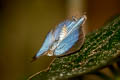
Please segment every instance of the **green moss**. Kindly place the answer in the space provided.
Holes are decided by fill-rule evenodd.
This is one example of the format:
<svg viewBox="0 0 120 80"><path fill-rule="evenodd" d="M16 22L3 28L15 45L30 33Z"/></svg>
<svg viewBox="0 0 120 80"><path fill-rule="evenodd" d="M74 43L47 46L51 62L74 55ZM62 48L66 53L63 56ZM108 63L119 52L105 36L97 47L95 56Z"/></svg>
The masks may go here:
<svg viewBox="0 0 120 80"><path fill-rule="evenodd" d="M86 73L96 71L96 70L108 65L117 60L117 59L120 54L120 16L117 16L117 17L109 21L105 26L100 29L99 29L94 32L90 33L87 35L86 36L85 42L83 46L80 51L74 54L68 56L57 58L56 59L52 64L47 72L42 72L31 79L34 80L52 80L65 79L77 76L79 75L80 76Z"/></svg>

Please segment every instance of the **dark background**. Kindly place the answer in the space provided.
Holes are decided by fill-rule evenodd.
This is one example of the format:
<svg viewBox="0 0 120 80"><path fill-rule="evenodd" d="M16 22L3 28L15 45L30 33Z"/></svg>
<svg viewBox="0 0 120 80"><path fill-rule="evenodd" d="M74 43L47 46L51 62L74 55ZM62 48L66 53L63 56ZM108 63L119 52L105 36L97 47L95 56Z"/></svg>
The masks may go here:
<svg viewBox="0 0 120 80"><path fill-rule="evenodd" d="M47 57L45 56L41 57L36 61L32 63L30 63L32 56L34 56L41 46L44 39L49 30L54 27L59 23L72 16L81 16L85 12L88 18L87 22L85 26L85 32L87 33L96 29L102 26L104 23L106 21L111 17L115 15L120 13L120 0L84 0L83 5L81 2L82 0L78 0L78 1L80 5L76 6L78 7L78 12L76 10L72 12L70 12L71 8L69 8L69 2L75 0L1 0L0 3L0 80L23 80L30 75L47 67L49 63L52 59L52 57ZM79 6L83 6L85 7L80 8L79 7ZM80 14L80 15L77 14L81 13Z"/></svg>

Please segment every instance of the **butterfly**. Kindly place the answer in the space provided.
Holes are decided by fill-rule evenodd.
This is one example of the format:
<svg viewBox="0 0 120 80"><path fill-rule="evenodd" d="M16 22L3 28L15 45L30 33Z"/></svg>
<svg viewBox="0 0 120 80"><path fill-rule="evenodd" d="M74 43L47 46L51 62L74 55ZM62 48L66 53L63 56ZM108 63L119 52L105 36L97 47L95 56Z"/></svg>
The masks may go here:
<svg viewBox="0 0 120 80"><path fill-rule="evenodd" d="M83 25L85 22L87 18L86 15L81 16L79 19L78 19L74 17L73 16L72 20L67 20L59 24L58 25L55 29L53 29L48 33L44 42L42 46L38 52L33 58L34 59L36 59L43 55L52 56L60 57L66 55L73 53L78 50L80 50L80 49L84 42L85 35L83 29Z"/></svg>

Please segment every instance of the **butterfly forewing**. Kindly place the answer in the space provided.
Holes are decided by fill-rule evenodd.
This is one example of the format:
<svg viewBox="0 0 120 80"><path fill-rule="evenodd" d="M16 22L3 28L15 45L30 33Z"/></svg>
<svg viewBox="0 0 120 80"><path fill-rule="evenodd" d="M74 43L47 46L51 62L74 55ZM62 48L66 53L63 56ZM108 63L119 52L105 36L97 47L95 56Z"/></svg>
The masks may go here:
<svg viewBox="0 0 120 80"><path fill-rule="evenodd" d="M76 22L76 23L71 26L69 24L67 28L69 29L69 30L66 37L62 40L64 41L61 41L57 47L54 52L54 55L59 56L61 56L69 54L74 52L78 50L79 50L82 45L84 41L84 34L82 29L82 25L85 19L86 18L82 18L77 21ZM70 22L73 23L75 22Z"/></svg>
<svg viewBox="0 0 120 80"><path fill-rule="evenodd" d="M54 32L50 31L46 37L46 38L41 48L36 55L36 57L38 57L43 54L44 54L44 52L48 50L52 44L54 40L53 35L52 33Z"/></svg>
<svg viewBox="0 0 120 80"><path fill-rule="evenodd" d="M64 52L66 52L71 48L72 48L73 44L74 46L77 41L78 41L79 37L79 30L75 29L77 30L74 31L62 41L59 45L55 50L54 55L59 56L67 54L67 53ZM64 54L62 53L66 53Z"/></svg>
<svg viewBox="0 0 120 80"><path fill-rule="evenodd" d="M68 31L71 27L72 26L76 23L75 22L68 20L67 20L63 22L58 25L54 31L54 35L53 33L55 40L58 40L59 37L62 29L65 25L66 26Z"/></svg>

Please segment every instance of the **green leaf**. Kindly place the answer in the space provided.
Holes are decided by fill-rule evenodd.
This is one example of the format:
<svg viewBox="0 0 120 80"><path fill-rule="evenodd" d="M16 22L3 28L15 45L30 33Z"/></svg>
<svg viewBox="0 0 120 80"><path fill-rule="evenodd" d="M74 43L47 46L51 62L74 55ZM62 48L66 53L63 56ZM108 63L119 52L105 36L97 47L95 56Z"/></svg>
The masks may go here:
<svg viewBox="0 0 120 80"><path fill-rule="evenodd" d="M61 80L70 78L83 75L90 72L93 72L108 65L117 60L120 54L120 16L118 16L108 22L104 27L86 35L85 42L83 46L80 50L79 52L72 54L71 55L58 58L52 63L49 70L45 72L44 71L37 75L32 78L32 80L56 80L61 79Z"/></svg>

